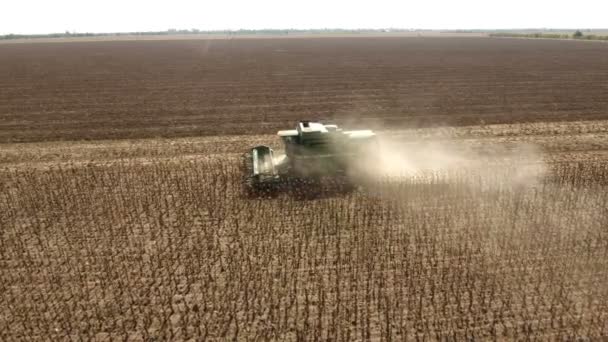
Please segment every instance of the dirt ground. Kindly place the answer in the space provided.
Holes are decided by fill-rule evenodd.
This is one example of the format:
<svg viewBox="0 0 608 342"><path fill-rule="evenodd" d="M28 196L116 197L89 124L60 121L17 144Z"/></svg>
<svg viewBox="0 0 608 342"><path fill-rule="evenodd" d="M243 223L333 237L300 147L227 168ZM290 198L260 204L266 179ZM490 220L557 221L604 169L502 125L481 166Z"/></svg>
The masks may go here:
<svg viewBox="0 0 608 342"><path fill-rule="evenodd" d="M0 165L7 168L37 168L55 164L106 163L114 161L135 159L142 160L158 158L165 159L213 158L234 157L239 156L250 147L263 144L268 145L280 151L283 147L280 139L274 133L263 135L240 135L189 137L168 139L162 138L83 141L66 141L23 143L4 143L0 157ZM477 150L510 147L528 143L538 148L538 161L549 163L556 163L572 161L603 160L608 153L608 120L544 122L505 124L385 130L377 131L377 135L408 145L420 145L441 143ZM471 159L479 156L472 153Z"/></svg>
<svg viewBox="0 0 608 342"><path fill-rule="evenodd" d="M0 340L228 340L437 340L606 339L608 314L608 72L607 45L557 41L478 38L383 37L329 38L1 44L0 50ZM422 178L412 174L390 177L354 190L310 189L252 198L243 193L240 155L249 147L263 143L281 149L275 133L304 118L375 129L387 148L391 166L433 169Z"/></svg>
<svg viewBox="0 0 608 342"><path fill-rule="evenodd" d="M380 38L263 39L143 41L119 41L72 43L5 44L0 47L0 141L5 142L224 135L265 134L293 125L299 119L322 119L374 128L488 124L497 123L606 119L608 45L561 41L478 38L386 37Z"/></svg>

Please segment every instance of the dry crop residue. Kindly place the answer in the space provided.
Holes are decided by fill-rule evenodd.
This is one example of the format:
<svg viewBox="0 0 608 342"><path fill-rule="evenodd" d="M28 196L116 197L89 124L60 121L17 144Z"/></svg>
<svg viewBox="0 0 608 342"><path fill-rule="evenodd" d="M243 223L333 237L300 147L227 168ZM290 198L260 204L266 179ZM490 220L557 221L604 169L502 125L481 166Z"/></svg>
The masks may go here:
<svg viewBox="0 0 608 342"><path fill-rule="evenodd" d="M526 165L502 161L501 176L458 174L453 178L392 178L379 181L372 190L337 194L320 190L311 197L291 193L272 198L249 198L242 196L238 158L244 144L269 138L250 136L119 141L6 144L0 159L5 167L0 182L0 222L2 229L2 287L0 329L3 339L80 336L92 338L224 339L228 338L331 339L443 338L518 339L529 337L574 339L578 337L600 338L606 335L608 258L607 209L608 159L596 157L608 149L604 138L594 142L548 134L557 128L581 134L603 134L606 122L473 126L443 130L428 129L382 132L383 137L422 147L426 139L436 146L460 146L461 157L478 157L485 151L504 151L513 142L539 139L546 173L536 184L514 184L509 177ZM509 142L500 141L503 134L511 138Z"/></svg>

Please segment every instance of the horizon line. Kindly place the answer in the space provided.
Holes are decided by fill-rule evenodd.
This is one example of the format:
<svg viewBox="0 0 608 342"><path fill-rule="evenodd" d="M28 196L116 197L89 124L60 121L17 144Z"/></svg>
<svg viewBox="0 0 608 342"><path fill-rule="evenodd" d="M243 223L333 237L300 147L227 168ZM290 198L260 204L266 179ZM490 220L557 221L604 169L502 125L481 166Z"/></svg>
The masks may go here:
<svg viewBox="0 0 608 342"><path fill-rule="evenodd" d="M472 32L520 31L577 31L608 30L608 27L597 28L591 27L524 27L502 28L460 28L456 29L438 28L401 28L397 27L365 28L366 27L357 28L325 27L321 28L269 28L250 28L228 29L197 29L199 28L181 29L171 28L164 30L119 31L88 31L66 30L62 32L28 33L0 33L2 37L13 36L19 36L23 37L32 36L73 35L94 35L99 36L104 35L155 34L181 33L184 34L212 34L237 32L249 32L253 33L257 32L261 33L266 32L312 32L335 31L355 32L359 31L378 32L385 32L389 31L402 32L432 31L455 32L461 32L465 31Z"/></svg>

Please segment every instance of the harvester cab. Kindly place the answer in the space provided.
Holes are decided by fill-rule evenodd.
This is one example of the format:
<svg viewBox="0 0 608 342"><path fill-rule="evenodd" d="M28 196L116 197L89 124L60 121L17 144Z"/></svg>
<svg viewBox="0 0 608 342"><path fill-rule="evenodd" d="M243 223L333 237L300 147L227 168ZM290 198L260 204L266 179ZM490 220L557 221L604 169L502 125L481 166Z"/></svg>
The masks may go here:
<svg viewBox="0 0 608 342"><path fill-rule="evenodd" d="M318 122L302 121L297 124L296 129L279 131L278 135L284 143L284 154L276 154L270 147L262 145L254 147L244 154L245 178L245 184L253 189L274 185L289 179L318 179L322 177L342 177L347 175L367 148L376 142L375 133L369 130L344 131L336 125L325 125Z"/></svg>

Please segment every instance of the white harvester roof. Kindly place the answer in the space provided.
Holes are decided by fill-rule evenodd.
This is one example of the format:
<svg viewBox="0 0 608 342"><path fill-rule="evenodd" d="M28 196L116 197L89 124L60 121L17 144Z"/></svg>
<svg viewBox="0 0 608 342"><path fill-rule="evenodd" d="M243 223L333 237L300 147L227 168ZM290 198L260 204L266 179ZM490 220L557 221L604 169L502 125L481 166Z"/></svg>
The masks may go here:
<svg viewBox="0 0 608 342"><path fill-rule="evenodd" d="M298 123L297 129L291 130L282 130L277 133L280 137L292 137L301 135L306 136L311 136L316 135L322 133L334 133L334 132L343 134L351 138L357 139L370 137L375 136L374 132L370 130L361 130L343 131L339 129L337 125L323 125L322 123L314 122L308 122L304 121Z"/></svg>
<svg viewBox="0 0 608 342"><path fill-rule="evenodd" d="M303 133L325 133L329 131L325 127L322 123L314 122L303 121L298 123L298 130L302 132Z"/></svg>
<svg viewBox="0 0 608 342"><path fill-rule="evenodd" d="M347 131L343 131L336 125L325 125L319 122L302 121L298 123L297 129L290 129L282 130L277 133L280 137L294 137L302 134L304 135L310 133L322 133L339 132L354 138L361 138L370 137L376 135L373 131L366 129L367 130Z"/></svg>

